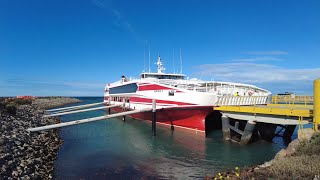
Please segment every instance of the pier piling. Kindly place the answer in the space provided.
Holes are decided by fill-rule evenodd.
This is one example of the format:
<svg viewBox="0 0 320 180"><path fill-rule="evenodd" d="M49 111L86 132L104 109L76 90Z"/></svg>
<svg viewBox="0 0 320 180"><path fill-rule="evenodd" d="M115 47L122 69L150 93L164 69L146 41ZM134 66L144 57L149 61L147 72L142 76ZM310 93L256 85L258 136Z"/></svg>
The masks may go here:
<svg viewBox="0 0 320 180"><path fill-rule="evenodd" d="M256 124L254 121L248 121L246 124L245 128L241 137L240 144L248 144L251 139L253 131L254 131Z"/></svg>
<svg viewBox="0 0 320 180"><path fill-rule="evenodd" d="M152 101L152 135L155 136L156 136L156 101L154 98Z"/></svg>
<svg viewBox="0 0 320 180"><path fill-rule="evenodd" d="M226 140L226 141L230 140L230 130L229 126L230 122L229 123L229 118L224 115L223 114L221 118L222 122L222 128L224 140Z"/></svg>

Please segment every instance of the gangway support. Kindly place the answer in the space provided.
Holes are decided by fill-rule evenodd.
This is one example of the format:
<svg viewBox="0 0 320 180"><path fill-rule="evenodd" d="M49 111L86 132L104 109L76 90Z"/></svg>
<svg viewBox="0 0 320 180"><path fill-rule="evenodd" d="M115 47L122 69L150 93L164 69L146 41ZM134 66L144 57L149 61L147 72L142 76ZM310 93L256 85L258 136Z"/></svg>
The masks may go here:
<svg viewBox="0 0 320 180"><path fill-rule="evenodd" d="M65 111L80 109L94 106L109 103L107 102L100 102L98 103L87 104L83 105L73 106L61 108L51 109L45 111L49 112L56 111L62 111L60 112Z"/></svg>
<svg viewBox="0 0 320 180"><path fill-rule="evenodd" d="M145 108L147 109L132 110L132 111L123 112L115 114L108 115L91 118L84 119L67 122L50 125L38 127L32 128L27 129L27 131L34 132L36 131L47 130L62 127L74 125L86 123L96 121L108 119L116 117L118 117L133 114L143 112L151 111L153 109L149 108Z"/></svg>
<svg viewBox="0 0 320 180"><path fill-rule="evenodd" d="M313 111L314 116L313 117L314 129L315 131L319 131L320 119L320 79L316 79L315 81L314 79L314 103L313 107L314 106L313 110L314 112Z"/></svg>
<svg viewBox="0 0 320 180"><path fill-rule="evenodd" d="M48 117L59 116L64 115L77 113L91 111L105 109L109 109L115 107L120 106L122 105L111 105L109 106L105 106L93 108L87 109L78 110L65 112L60 113L56 113L47 115L42 116L44 117Z"/></svg>

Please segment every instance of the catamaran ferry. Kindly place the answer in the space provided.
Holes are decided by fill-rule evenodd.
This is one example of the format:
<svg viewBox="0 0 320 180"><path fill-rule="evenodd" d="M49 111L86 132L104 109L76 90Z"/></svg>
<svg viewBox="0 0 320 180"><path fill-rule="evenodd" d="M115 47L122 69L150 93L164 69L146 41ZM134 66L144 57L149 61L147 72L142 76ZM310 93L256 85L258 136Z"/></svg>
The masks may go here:
<svg viewBox="0 0 320 180"><path fill-rule="evenodd" d="M119 81L105 85L104 102L108 102L111 104L124 104L126 110L141 109L150 108L152 104L152 100L156 99L157 115L157 123L160 124L187 130L191 130L202 133L205 133L205 118L213 111L214 107L218 105L219 98L229 96L267 96L271 94L269 91L252 85L232 82L205 81L194 79L187 79L185 74L167 73L164 72L165 69L159 56L157 60L157 73L148 72L144 72L140 75L140 79L126 78L123 74ZM144 112L142 113L132 114L130 116L136 119L152 121L152 112ZM111 111L121 112L125 110L121 107L113 107Z"/></svg>

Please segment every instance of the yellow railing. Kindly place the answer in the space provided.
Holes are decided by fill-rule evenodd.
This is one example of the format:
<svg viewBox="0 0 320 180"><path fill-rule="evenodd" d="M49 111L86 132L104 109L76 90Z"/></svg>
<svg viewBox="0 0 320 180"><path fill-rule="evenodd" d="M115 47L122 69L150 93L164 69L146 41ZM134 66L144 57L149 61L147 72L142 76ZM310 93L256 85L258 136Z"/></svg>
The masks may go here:
<svg viewBox="0 0 320 180"><path fill-rule="evenodd" d="M308 105L313 104L314 100L313 96L306 96L308 95L303 96L299 95L300 96L294 95L276 95L272 96L272 104L291 104Z"/></svg>

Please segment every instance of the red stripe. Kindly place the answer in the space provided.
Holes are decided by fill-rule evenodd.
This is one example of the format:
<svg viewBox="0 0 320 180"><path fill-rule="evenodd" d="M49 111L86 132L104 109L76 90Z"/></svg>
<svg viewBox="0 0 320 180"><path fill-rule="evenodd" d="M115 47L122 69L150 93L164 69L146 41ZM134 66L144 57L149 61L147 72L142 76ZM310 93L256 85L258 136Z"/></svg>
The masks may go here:
<svg viewBox="0 0 320 180"><path fill-rule="evenodd" d="M167 87L154 84L150 85L142 86L139 86L139 91L154 90L172 90L172 88L169 88Z"/></svg>
<svg viewBox="0 0 320 180"><path fill-rule="evenodd" d="M158 100L157 98L156 102L159 103L167 104L180 105L197 105L195 104L188 103L182 102L173 101L163 100ZM130 102L139 102L148 103L152 103L152 99L147 98L135 97L130 97Z"/></svg>

